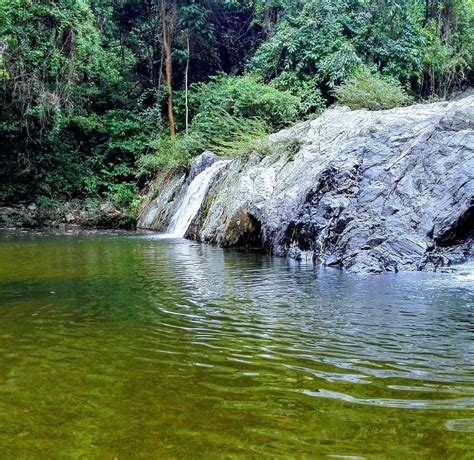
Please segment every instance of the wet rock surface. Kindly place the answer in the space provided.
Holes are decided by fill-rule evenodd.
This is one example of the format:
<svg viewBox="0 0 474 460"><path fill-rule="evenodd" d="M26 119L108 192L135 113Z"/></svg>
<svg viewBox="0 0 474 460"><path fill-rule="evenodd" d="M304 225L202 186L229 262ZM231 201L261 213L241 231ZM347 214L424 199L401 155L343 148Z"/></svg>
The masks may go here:
<svg viewBox="0 0 474 460"><path fill-rule="evenodd" d="M270 154L262 158L258 153L234 160L212 186L198 215L188 230L187 236L205 242L214 242L226 246L266 248L274 254L299 259L310 258L319 263L340 267L355 273L373 273L404 270L432 270L462 261L472 255L474 232L474 95L449 102L413 106L377 112L339 108L328 110L317 120L305 122L270 136L269 141ZM162 210L167 191L165 186L158 196L154 206ZM141 225L159 230L163 226L161 218L158 225Z"/></svg>
<svg viewBox="0 0 474 460"><path fill-rule="evenodd" d="M220 158L211 151L205 151L193 160L190 170L187 173L182 171L164 170L157 174L153 182L150 184L148 192L150 198L143 203L138 217L137 228L160 230L164 231L172 218L185 194L187 188L194 178Z"/></svg>
<svg viewBox="0 0 474 460"><path fill-rule="evenodd" d="M144 202L140 212L137 225L139 228L163 230L170 220L173 214L176 205L186 185L186 175L181 172L171 171L164 170L158 174L153 182L150 186L149 194L152 197Z"/></svg>
<svg viewBox="0 0 474 460"><path fill-rule="evenodd" d="M189 174L187 177L187 182L188 184L198 175L210 166L216 161L219 160L219 157L211 151L205 151L200 155L193 160Z"/></svg>

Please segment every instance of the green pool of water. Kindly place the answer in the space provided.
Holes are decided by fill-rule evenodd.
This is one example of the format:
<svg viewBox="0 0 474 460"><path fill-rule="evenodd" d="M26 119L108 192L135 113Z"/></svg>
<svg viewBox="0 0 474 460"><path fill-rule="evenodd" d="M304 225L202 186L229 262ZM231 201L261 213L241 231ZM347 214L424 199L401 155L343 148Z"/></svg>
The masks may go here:
<svg viewBox="0 0 474 460"><path fill-rule="evenodd" d="M180 240L158 240L154 235L126 234L58 235L4 232L0 233L0 458L50 459L221 458L333 458L467 459L474 457L474 281L469 273L424 274L420 273L361 277L260 255L230 251Z"/></svg>

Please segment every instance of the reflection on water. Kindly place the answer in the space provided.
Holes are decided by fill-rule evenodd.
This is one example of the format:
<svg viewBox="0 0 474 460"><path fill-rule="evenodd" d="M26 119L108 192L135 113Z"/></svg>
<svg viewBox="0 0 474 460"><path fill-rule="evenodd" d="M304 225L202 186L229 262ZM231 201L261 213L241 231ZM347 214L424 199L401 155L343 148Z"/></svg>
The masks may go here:
<svg viewBox="0 0 474 460"><path fill-rule="evenodd" d="M161 240L150 234L60 236L2 233L0 237L0 458L102 458L223 457L241 455L248 457L289 457L354 456L369 458L468 458L474 447L474 284L469 266L452 273L430 274L418 273L361 277L260 255L219 249L182 240Z"/></svg>

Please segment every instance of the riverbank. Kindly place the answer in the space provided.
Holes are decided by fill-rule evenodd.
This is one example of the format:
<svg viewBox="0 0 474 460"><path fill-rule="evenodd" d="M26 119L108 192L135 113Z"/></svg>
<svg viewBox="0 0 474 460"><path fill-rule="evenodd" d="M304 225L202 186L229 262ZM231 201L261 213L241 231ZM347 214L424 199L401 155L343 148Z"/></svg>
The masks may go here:
<svg viewBox="0 0 474 460"><path fill-rule="evenodd" d="M41 228L50 227L54 228L67 226L74 227L109 229L133 229L136 225L136 219L131 212L120 210L110 202L106 201L83 200L73 200L46 205L30 204L6 206L0 207L0 228Z"/></svg>
<svg viewBox="0 0 474 460"><path fill-rule="evenodd" d="M354 110L338 107L327 110L318 119L304 122L269 136L244 155L235 158L206 182L200 166L219 161L219 157L208 154L195 159L188 177L179 172L161 171L155 179L157 197L143 203L137 227L165 232L184 208L190 206L197 211L181 233L187 238L231 247L264 249L270 253L299 260L310 259L319 264L339 267L353 273L378 273L386 271L430 271L471 260L474 252L474 149L474 95L447 102L415 105L380 111ZM202 186L208 189L201 202L194 190Z"/></svg>

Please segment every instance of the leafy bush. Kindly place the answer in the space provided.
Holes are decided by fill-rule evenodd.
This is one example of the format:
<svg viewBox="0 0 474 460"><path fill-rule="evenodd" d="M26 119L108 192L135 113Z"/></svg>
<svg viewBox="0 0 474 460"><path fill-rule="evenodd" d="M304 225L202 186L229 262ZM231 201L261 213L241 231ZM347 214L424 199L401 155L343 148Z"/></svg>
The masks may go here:
<svg viewBox="0 0 474 460"><path fill-rule="evenodd" d="M191 158L191 153L197 148L193 145L195 139L187 135L179 134L172 140L166 135L159 136L157 139L150 141L150 147L154 152L140 156L137 162L139 176L151 176L159 170L164 168L175 169L183 169L187 167Z"/></svg>
<svg viewBox="0 0 474 460"><path fill-rule="evenodd" d="M149 176L163 168L185 168L192 157L207 149L224 156L234 156L244 153L257 146L259 140L270 132L295 122L299 118L301 102L300 98L287 91L278 89L274 86L265 84L255 77L250 75L239 77L221 75L213 78L210 82L193 85L190 92L190 102L192 119L188 134L180 133L172 140L166 135L159 135L157 139L149 141L149 147L155 152L142 155L138 159L139 175Z"/></svg>
<svg viewBox="0 0 474 460"><path fill-rule="evenodd" d="M323 96L316 77L312 76L299 77L296 73L289 71L283 71L280 75L273 80L271 84L281 90L288 91L299 99L299 113L301 118L311 118L319 116L326 107L326 101Z"/></svg>
<svg viewBox="0 0 474 460"><path fill-rule="evenodd" d="M365 108L371 110L379 110L408 105L413 102L413 98L407 95L399 83L387 79L376 73L372 73L366 68L361 68L354 76L338 86L334 88L334 94L339 104L348 106L352 109L360 109Z"/></svg>
<svg viewBox="0 0 474 460"><path fill-rule="evenodd" d="M207 149L224 156L234 156L245 153L257 146L260 140L269 133L270 128L266 122L259 118L247 118L239 117L230 114L217 106L210 114L199 113L192 121L189 134L179 134L172 140L166 136L161 136L156 140L150 142L150 146L154 153L141 156L138 161L139 175L148 176L163 168L180 169L187 167L192 157Z"/></svg>
<svg viewBox="0 0 474 460"><path fill-rule="evenodd" d="M109 194L109 198L116 207L121 210L129 210L131 206L135 199L136 195L138 191L135 184L131 183L124 182L119 184L114 184L110 186Z"/></svg>
<svg viewBox="0 0 474 460"><path fill-rule="evenodd" d="M265 120L261 118L253 117L245 118L241 116L232 115L223 109L216 108L209 114L202 113L198 114L194 119L191 125L191 132L190 136L194 139L194 146L202 149L210 149L221 155L234 156L245 150L247 150L257 141L269 133L270 127Z"/></svg>
<svg viewBox="0 0 474 460"><path fill-rule="evenodd" d="M354 15L354 11L350 11L349 2L325 0L309 0L299 5L277 24L273 34L258 49L250 63L250 68L264 77L265 81L277 78L289 79L293 81L311 79L325 92L346 77L361 61L353 45L346 35L347 25L350 21L350 14Z"/></svg>
<svg viewBox="0 0 474 460"><path fill-rule="evenodd" d="M218 108L239 119L248 118L258 118L262 120L274 129L280 129L296 121L300 115L300 99L288 91L279 89L273 85L264 83L261 79L253 75L246 75L240 77L221 75L212 78L210 82L192 85L190 96L190 104L194 115L198 114L202 117L212 116Z"/></svg>

